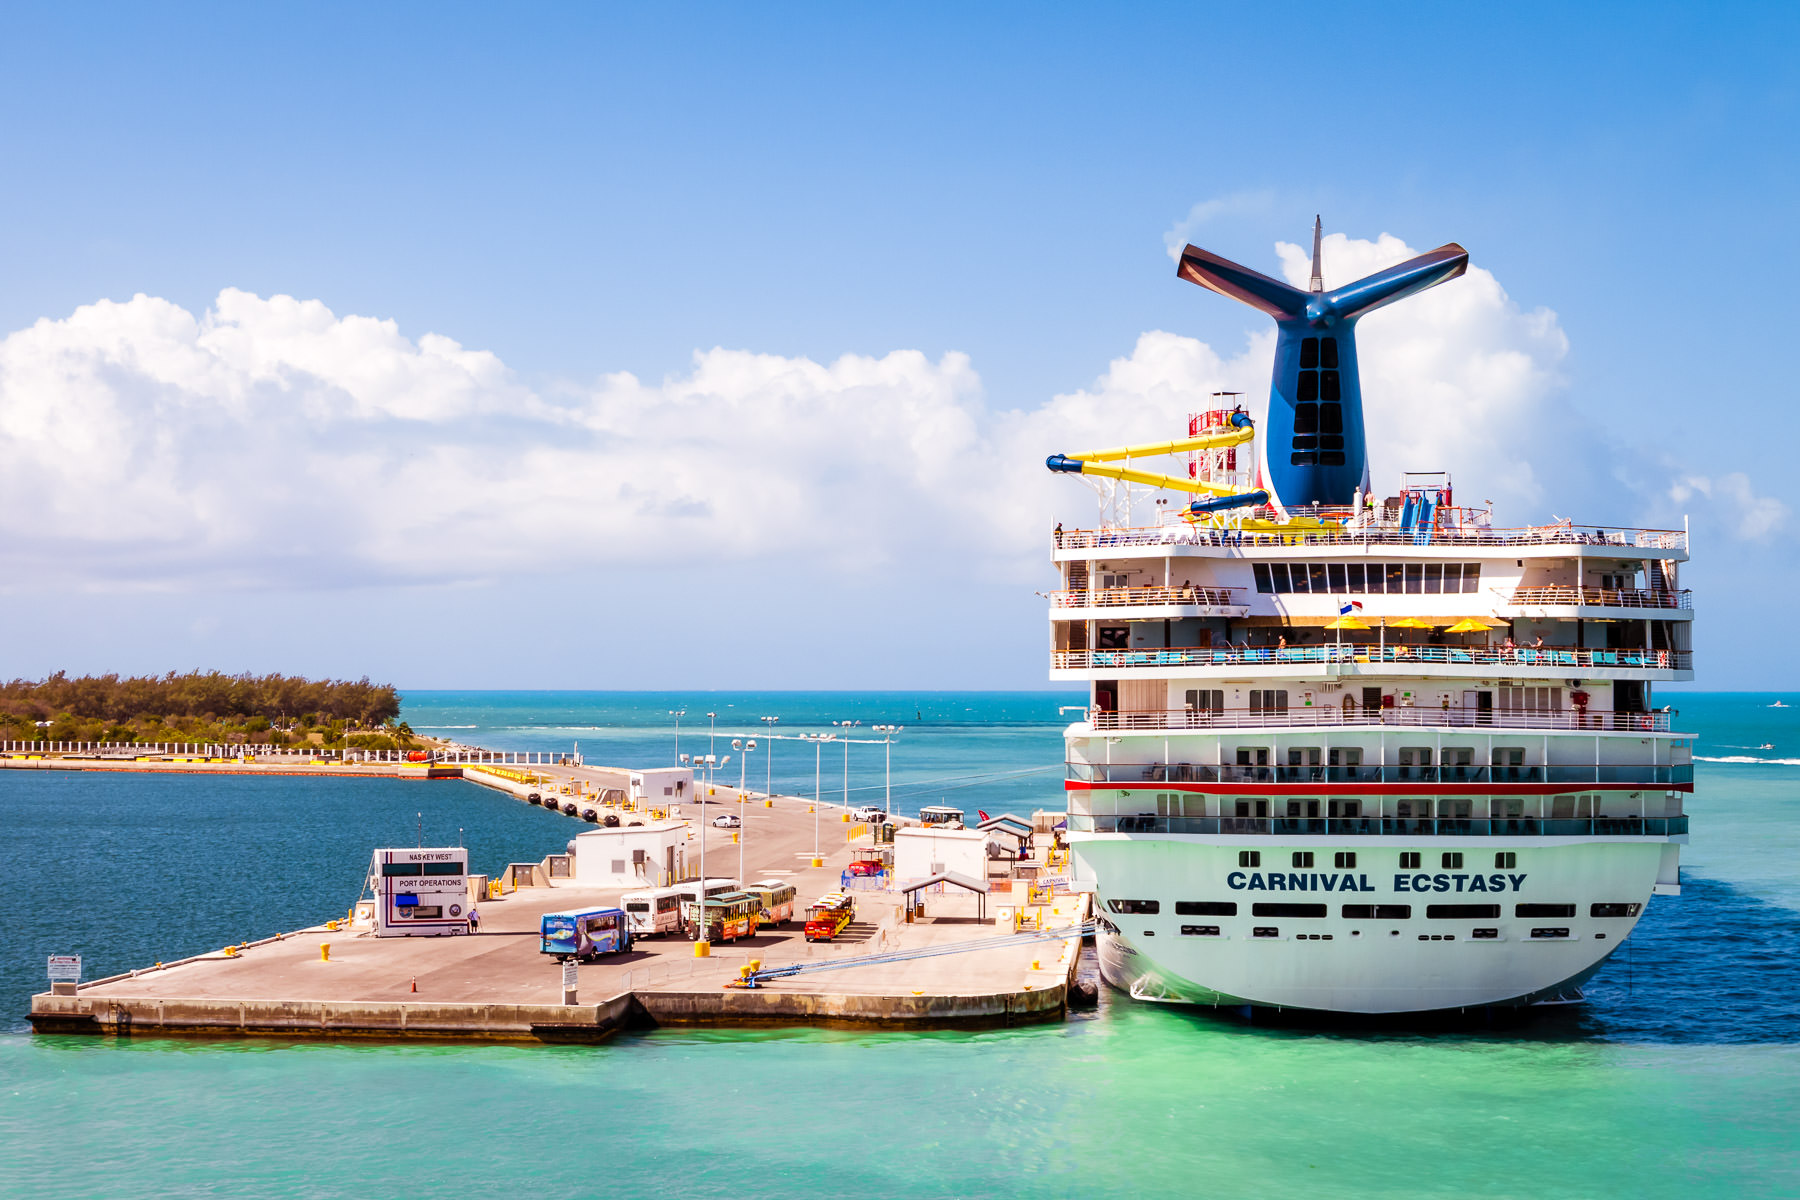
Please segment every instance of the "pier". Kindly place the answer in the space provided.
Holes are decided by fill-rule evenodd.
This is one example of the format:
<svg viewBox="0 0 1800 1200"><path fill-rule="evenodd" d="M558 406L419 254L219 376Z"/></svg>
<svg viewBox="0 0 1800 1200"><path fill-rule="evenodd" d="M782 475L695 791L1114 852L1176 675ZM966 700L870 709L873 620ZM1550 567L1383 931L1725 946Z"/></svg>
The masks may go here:
<svg viewBox="0 0 1800 1200"><path fill-rule="evenodd" d="M735 875L742 836L744 879L779 878L798 890L796 920L696 956L694 943L680 933L636 939L630 951L576 967L576 1004L565 1004L561 964L538 948L543 913L618 902L626 889L577 885L561 850L538 863L511 864L482 890L480 931L468 936L376 938L362 922L336 921L34 996L29 1017L39 1033L592 1041L632 1027L783 1023L931 1028L1059 1019L1067 1009L1080 955L1080 936L1052 936L1087 920L1089 897L1054 886L1042 857L992 863L982 893L939 884L912 896L887 888L855 891L856 919L836 940L809 944L803 936L804 905L840 887L855 852L873 850L873 830L853 823L840 805L719 787L704 800L653 811L687 820L686 875L697 874L702 837L710 876ZM614 770L573 765L372 763L309 767L257 763L156 765L150 769L286 770L381 775L452 772L518 799L582 797L582 807L606 791ZM886 961L738 986L748 968L848 963L867 957ZM606 811L652 815L651 803L613 797ZM742 814L742 830L715 828L710 821L721 813ZM1048 931L1039 942L1020 939L1020 929ZM571 834L596 826L576 817Z"/></svg>

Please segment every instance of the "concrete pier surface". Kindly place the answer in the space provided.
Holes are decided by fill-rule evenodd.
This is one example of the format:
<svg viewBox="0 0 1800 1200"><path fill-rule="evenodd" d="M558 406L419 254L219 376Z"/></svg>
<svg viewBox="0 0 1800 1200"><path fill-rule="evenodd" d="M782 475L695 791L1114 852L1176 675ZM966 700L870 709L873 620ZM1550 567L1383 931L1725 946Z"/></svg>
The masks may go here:
<svg viewBox="0 0 1800 1200"><path fill-rule="evenodd" d="M790 1022L928 1027L1059 1018L1081 949L1078 937L1021 945L1010 940L1021 907L1036 925L1075 925L1087 918L1086 896L1058 895L1028 907L1025 882L993 873L983 919L975 894L954 891L926 896L924 916L908 923L898 893L857 892L857 920L833 943L807 943L802 933L805 905L840 886L840 875L867 834L853 843L841 808L787 797L741 806L732 802L684 806L693 821L685 861L697 869L704 835L708 876L737 877L740 845L709 822L718 813L743 814L744 879L781 878L797 888L796 921L695 957L693 944L680 933L636 941L631 952L578 966L577 1004L564 1005L560 963L539 951L538 924L544 912L619 901L624 889L587 887L537 874L536 883L480 902L480 932L463 937L377 938L363 928L317 926L249 945L83 985L72 995L41 994L33 998L30 1019L39 1032L481 1039L593 1040L634 1025ZM798 975L749 990L728 987L745 964L819 963L1005 938L1009 942L938 957ZM824 866L813 868L815 825ZM571 833L593 826L572 819ZM580 767L557 770L573 780Z"/></svg>

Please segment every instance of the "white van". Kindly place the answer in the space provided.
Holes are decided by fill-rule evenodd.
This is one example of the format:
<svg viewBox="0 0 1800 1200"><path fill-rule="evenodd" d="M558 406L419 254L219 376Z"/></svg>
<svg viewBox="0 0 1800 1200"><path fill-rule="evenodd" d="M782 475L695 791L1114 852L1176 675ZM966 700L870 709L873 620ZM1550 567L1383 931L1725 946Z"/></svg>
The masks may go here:
<svg viewBox="0 0 1800 1200"><path fill-rule="evenodd" d="M621 906L626 914L628 927L633 937L648 937L676 931L680 923L679 909L681 897L680 889L672 887L627 892L622 896Z"/></svg>

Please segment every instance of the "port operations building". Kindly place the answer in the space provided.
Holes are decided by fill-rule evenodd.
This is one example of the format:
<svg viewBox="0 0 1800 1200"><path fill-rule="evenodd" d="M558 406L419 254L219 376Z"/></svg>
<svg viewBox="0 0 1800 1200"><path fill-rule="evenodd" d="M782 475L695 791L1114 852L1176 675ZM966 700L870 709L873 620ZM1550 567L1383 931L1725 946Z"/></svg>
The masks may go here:
<svg viewBox="0 0 1800 1200"><path fill-rule="evenodd" d="M689 826L683 821L657 821L638 826L593 829L577 835L572 842L574 857L572 874L574 882L582 886L605 887L648 887L665 886L679 880L684 864L684 851Z"/></svg>

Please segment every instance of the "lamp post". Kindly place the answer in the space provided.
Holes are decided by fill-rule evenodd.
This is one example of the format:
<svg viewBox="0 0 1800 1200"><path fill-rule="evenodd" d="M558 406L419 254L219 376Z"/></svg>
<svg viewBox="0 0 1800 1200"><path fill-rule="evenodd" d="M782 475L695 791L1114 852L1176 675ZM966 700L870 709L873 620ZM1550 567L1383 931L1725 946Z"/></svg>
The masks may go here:
<svg viewBox="0 0 1800 1200"><path fill-rule="evenodd" d="M709 754L691 756L691 763L703 771L699 804L701 852L701 873L696 901L698 928L694 952L694 957L706 957L710 955L709 930L706 909L706 882L708 878L706 864L706 846L708 826L704 810L705 797L710 791L710 782L716 768L729 762L729 754L722 761Z"/></svg>
<svg viewBox="0 0 1800 1200"><path fill-rule="evenodd" d="M768 727L771 736L765 752L766 780L765 798L772 808L772 769L773 727L780 720L779 716L761 716L761 720Z"/></svg>
<svg viewBox="0 0 1800 1200"><path fill-rule="evenodd" d="M756 739L733 739L731 748L743 752L740 756L740 785L738 790L739 808L739 823L737 833L737 840L740 847L738 881L741 890L744 883L744 853L746 827L744 821L744 802L745 778L748 754L758 749Z"/></svg>
<svg viewBox="0 0 1800 1200"><path fill-rule="evenodd" d="M876 724L871 726L872 731L882 734L886 751L886 760L884 798L884 815L891 816L891 748L895 736L904 726L885 724Z"/></svg>
<svg viewBox="0 0 1800 1200"><path fill-rule="evenodd" d="M822 747L825 741L833 739L833 735L819 734L805 735L815 744L815 852L810 864L815 868L823 866L820 846L819 809L821 805L821 765Z"/></svg>
<svg viewBox="0 0 1800 1200"><path fill-rule="evenodd" d="M709 746L708 750L709 758L712 756L715 750L714 740L716 735L716 712L709 712L705 715L709 718Z"/></svg>
<svg viewBox="0 0 1800 1200"><path fill-rule="evenodd" d="M833 725L843 728L842 738L844 743L843 781L843 803L846 813L849 811L848 798L848 748L851 728L860 725L860 721L845 720L840 722L834 720Z"/></svg>
<svg viewBox="0 0 1800 1200"><path fill-rule="evenodd" d="M669 714L675 719L675 748L678 764L685 765L687 761L681 757L679 749L679 729L681 717L685 715L686 710L669 710Z"/></svg>

